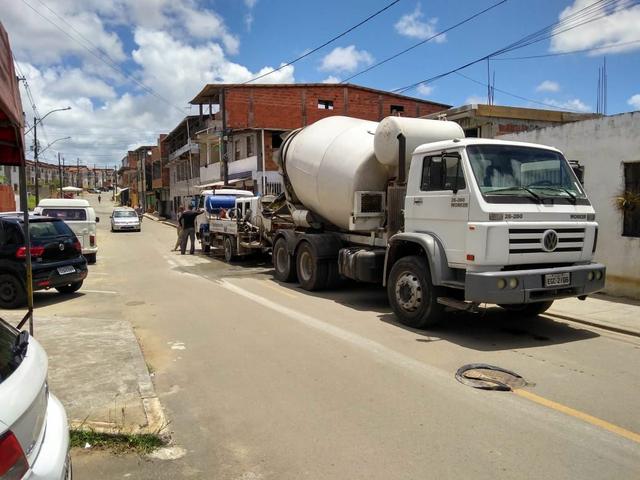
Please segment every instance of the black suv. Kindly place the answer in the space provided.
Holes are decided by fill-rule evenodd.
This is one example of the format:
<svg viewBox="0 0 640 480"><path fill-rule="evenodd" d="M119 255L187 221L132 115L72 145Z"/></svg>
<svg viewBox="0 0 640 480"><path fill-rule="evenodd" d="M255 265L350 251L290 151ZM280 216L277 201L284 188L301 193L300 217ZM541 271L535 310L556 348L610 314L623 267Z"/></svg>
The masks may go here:
<svg viewBox="0 0 640 480"><path fill-rule="evenodd" d="M72 293L79 289L87 275L87 263L81 252L81 245L73 232L62 220L48 217L35 216L30 218L31 254L32 262L33 290L55 288L62 293ZM18 308L26 303L26 270L25 265L26 251L23 230L23 216L18 214L9 215L5 214L0 217L0 308Z"/></svg>

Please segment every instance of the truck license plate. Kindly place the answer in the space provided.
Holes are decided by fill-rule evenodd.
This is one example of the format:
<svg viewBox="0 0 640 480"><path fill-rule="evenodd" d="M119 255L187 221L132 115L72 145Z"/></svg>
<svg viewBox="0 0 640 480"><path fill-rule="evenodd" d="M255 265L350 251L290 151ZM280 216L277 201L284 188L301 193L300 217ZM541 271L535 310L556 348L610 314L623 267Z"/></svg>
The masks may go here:
<svg viewBox="0 0 640 480"><path fill-rule="evenodd" d="M72 266L64 266L62 267L58 267L57 270L60 275L75 273L76 269Z"/></svg>
<svg viewBox="0 0 640 480"><path fill-rule="evenodd" d="M546 274L544 277L545 283L545 287L553 287L570 285L571 282L570 277L570 273L566 273Z"/></svg>

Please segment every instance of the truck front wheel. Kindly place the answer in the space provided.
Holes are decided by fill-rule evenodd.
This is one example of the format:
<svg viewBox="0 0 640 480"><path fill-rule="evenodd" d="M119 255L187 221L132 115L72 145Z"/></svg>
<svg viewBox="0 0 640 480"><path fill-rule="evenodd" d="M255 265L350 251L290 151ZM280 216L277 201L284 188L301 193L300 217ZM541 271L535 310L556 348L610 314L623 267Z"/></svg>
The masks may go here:
<svg viewBox="0 0 640 480"><path fill-rule="evenodd" d="M322 262L318 260L310 244L306 241L301 243L296 256L296 267L298 279L302 288L309 291L319 290L326 288L329 274L329 266L327 262Z"/></svg>
<svg viewBox="0 0 640 480"><path fill-rule="evenodd" d="M234 247L232 242L231 237L227 236L224 239L224 256L225 260L227 263L231 263L235 257Z"/></svg>
<svg viewBox="0 0 640 480"><path fill-rule="evenodd" d="M517 313L524 317L534 317L543 313L550 308L554 301L544 301L542 302L538 302L526 304L504 304L498 305L506 310L512 312Z"/></svg>
<svg viewBox="0 0 640 480"><path fill-rule="evenodd" d="M391 269L387 285L387 292L390 304L400 323L413 328L425 328L436 324L444 318L444 307L437 303L439 288L433 286L426 260L419 256L408 256L402 258L395 263Z"/></svg>
<svg viewBox="0 0 640 480"><path fill-rule="evenodd" d="M276 242L273 248L272 255L272 259L275 272L274 276L277 280L288 283L294 282L296 279L296 270L287 246L287 242L285 238L281 237Z"/></svg>

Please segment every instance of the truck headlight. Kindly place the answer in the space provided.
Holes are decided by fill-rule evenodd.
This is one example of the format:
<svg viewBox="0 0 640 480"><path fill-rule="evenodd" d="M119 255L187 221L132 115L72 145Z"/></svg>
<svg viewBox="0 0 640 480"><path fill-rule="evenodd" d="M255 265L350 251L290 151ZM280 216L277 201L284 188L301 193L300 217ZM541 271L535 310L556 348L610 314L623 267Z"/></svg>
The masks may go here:
<svg viewBox="0 0 640 480"><path fill-rule="evenodd" d="M593 271L589 271L587 275L587 277L588 281L592 281L593 280L595 275Z"/></svg>
<svg viewBox="0 0 640 480"><path fill-rule="evenodd" d="M602 277L602 271L597 271L596 270L595 275L596 280L600 280Z"/></svg>
<svg viewBox="0 0 640 480"><path fill-rule="evenodd" d="M509 288L514 289L518 286L518 282L519 283L517 278L510 278L509 281Z"/></svg>
<svg viewBox="0 0 640 480"><path fill-rule="evenodd" d="M498 279L497 283L497 287L500 289L504 289L505 288L507 284L506 280L501 278L502 279Z"/></svg>

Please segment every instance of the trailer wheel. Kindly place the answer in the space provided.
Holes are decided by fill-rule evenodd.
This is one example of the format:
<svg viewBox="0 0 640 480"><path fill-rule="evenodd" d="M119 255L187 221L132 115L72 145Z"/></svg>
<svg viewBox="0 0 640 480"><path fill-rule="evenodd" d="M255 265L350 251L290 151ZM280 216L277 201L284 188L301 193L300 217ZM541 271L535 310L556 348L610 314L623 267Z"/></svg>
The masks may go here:
<svg viewBox="0 0 640 480"><path fill-rule="evenodd" d="M398 320L404 325L414 328L424 328L435 325L444 318L444 307L436 302L440 288L433 286L426 260L419 256L408 256L400 259L392 267L387 285L387 292L390 304Z"/></svg>
<svg viewBox="0 0 640 480"><path fill-rule="evenodd" d="M544 301L542 302L538 302L527 304L500 304L499 306L510 312L518 313L524 317L534 317L543 313L550 308L554 301Z"/></svg>
<svg viewBox="0 0 640 480"><path fill-rule="evenodd" d="M227 235L224 239L224 255L225 261L230 264L233 260L235 256L233 245L233 244L230 237Z"/></svg>
<svg viewBox="0 0 640 480"><path fill-rule="evenodd" d="M320 290L326 288L329 272L329 264L318 260L310 244L306 241L301 243L298 249L296 257L296 269L299 282L303 289L310 291Z"/></svg>
<svg viewBox="0 0 640 480"><path fill-rule="evenodd" d="M287 242L284 237L281 237L275 242L272 253L272 260L275 272L274 275L277 280L287 283L296 282L296 269L292 257L289 253Z"/></svg>

